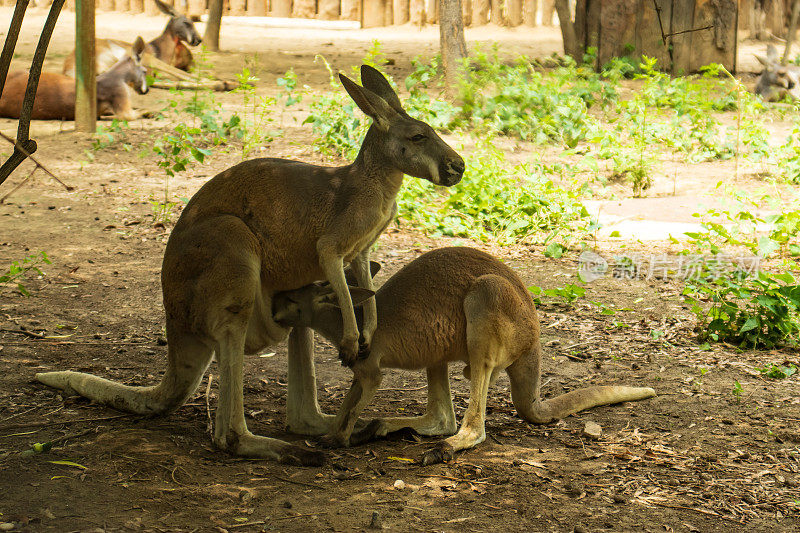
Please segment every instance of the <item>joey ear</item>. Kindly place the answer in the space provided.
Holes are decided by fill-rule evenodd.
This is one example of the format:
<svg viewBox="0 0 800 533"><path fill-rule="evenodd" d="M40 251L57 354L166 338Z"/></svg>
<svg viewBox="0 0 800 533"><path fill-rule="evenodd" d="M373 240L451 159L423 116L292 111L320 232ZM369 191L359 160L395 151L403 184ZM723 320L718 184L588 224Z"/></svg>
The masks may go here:
<svg viewBox="0 0 800 533"><path fill-rule="evenodd" d="M342 74L339 74L340 81L350 96L362 111L373 119L376 126L383 131L388 131L390 123L393 119L397 118L398 114L385 100L373 92L360 86Z"/></svg>
<svg viewBox="0 0 800 533"><path fill-rule="evenodd" d="M137 38L132 46L132 51L134 60L138 63L140 62L145 48L145 44L141 36L137 36Z"/></svg>
<svg viewBox="0 0 800 533"><path fill-rule="evenodd" d="M370 261L370 266L371 276L374 277L380 270L382 266L381 264L375 261Z"/></svg>
<svg viewBox="0 0 800 533"><path fill-rule="evenodd" d="M161 12L168 15L173 16L178 16L179 14L173 7L168 5L164 3L159 0L153 0Z"/></svg>
<svg viewBox="0 0 800 533"><path fill-rule="evenodd" d="M765 67L770 67L771 63L768 58L762 55L756 54L754 54L754 57Z"/></svg>
<svg viewBox="0 0 800 533"><path fill-rule="evenodd" d="M363 303L367 300L375 295L375 292L371 290L359 287L355 287L347 286L350 293L352 302L354 307L359 305Z"/></svg>
<svg viewBox="0 0 800 533"><path fill-rule="evenodd" d="M386 101L397 113L405 114L398 96L388 81L382 73L376 69L368 65L361 65L361 80L364 88L371 91Z"/></svg>

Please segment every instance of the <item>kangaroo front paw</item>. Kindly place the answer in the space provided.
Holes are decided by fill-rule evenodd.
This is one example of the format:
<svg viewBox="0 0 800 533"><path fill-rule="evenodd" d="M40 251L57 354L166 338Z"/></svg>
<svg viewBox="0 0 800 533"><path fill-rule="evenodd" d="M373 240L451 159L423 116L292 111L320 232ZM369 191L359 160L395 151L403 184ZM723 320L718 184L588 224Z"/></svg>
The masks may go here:
<svg viewBox="0 0 800 533"><path fill-rule="evenodd" d="M445 441L442 441L432 448L424 452L420 460L421 465L430 465L445 462L449 462L453 460L455 451L451 445Z"/></svg>

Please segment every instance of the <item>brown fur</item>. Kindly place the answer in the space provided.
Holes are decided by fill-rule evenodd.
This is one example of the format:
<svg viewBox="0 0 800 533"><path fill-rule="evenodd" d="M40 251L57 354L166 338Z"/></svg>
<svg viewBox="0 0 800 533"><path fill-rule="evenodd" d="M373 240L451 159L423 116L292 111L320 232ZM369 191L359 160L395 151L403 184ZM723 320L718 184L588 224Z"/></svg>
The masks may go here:
<svg viewBox="0 0 800 533"><path fill-rule="evenodd" d="M132 108L128 86L132 83L138 92L147 92L143 69L140 64L141 54L144 44L140 36L132 46L131 55L119 61L110 69L97 77L97 116L112 115L124 120L136 119L137 115ZM43 72L40 76L31 118L42 120L75 120L76 79L61 74ZM0 100L0 116L8 118L19 118L29 77L26 71L13 71L9 75Z"/></svg>
<svg viewBox="0 0 800 533"><path fill-rule="evenodd" d="M369 358L353 365L354 382L330 430L329 440L341 446L360 441L408 427L426 435L454 434L456 425L448 381L447 364L456 360L468 363L464 373L471 381L470 403L457 434L443 441L423 456L423 462L428 463L450 458L455 451L474 446L485 439L484 420L488 387L503 369L509 374L513 402L519 414L530 423L545 423L594 406L648 398L656 395L652 388L594 387L577 390L546 401L540 398L541 350L537 312L529 292L513 270L488 254L471 248L456 247L434 250L409 263L387 281L377 292L378 321ZM371 400L381 381L380 368L428 369L428 412L421 417L380 419L353 436L353 428L362 410ZM333 342L341 335L341 318L327 286L317 284L297 290L276 294L274 302L274 319L288 326L311 327ZM355 298L365 296L354 288Z"/></svg>
<svg viewBox="0 0 800 533"><path fill-rule="evenodd" d="M193 63L193 58L190 50L186 47L186 43L196 47L202 41L194 25L191 20L173 8L158 0L154 0L161 11L171 17L161 35L145 44L145 52L154 56L158 59L187 72ZM132 44L113 39L95 39L96 73L100 74L108 70L118 61L124 58ZM75 77L75 52L74 50L65 58L62 73L71 77Z"/></svg>
<svg viewBox="0 0 800 533"><path fill-rule="evenodd" d="M168 342L168 369L160 384L153 387L126 387L87 374L56 372L36 375L39 380L56 388L71 388L82 395L132 412L162 414L175 409L195 390L215 352L220 367L220 391L214 435L215 444L236 454L318 465L323 457L318 453L250 433L244 420L242 380L244 354L257 352L284 339L290 331L272 320L272 296L276 291L297 288L323 277L329 280L337 295L344 327L340 342L345 361L356 359L359 333L343 270L343 262L350 262L360 283L370 290L369 249L397 212L395 200L405 173L445 185L457 184L464 170L463 161L429 126L406 115L387 81L375 70L365 65L362 69L363 88L342 76L342 83L361 109L375 120L354 163L336 169L280 159L256 159L239 164L210 179L190 200L169 237L162 268L162 284ZM290 336L289 374L295 385L290 388L287 411L292 428L327 427L327 421L317 406L310 333L301 327ZM367 346L377 323L374 300L366 305L366 319L361 332Z"/></svg>

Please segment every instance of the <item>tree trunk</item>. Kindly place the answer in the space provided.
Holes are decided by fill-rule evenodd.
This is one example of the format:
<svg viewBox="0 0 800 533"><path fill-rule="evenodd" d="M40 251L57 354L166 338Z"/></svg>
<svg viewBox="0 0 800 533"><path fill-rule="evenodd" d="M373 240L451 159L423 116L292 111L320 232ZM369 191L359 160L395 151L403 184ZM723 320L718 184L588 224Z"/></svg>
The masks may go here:
<svg viewBox="0 0 800 533"><path fill-rule="evenodd" d="M500 26L505 25L505 21L503 13L502 4L502 0L491 0L491 21L492 23Z"/></svg>
<svg viewBox="0 0 800 533"><path fill-rule="evenodd" d="M569 0L555 0L555 7L558 15L564 46L564 52L580 63L582 59L583 51L578 40L573 22L571 17L569 5Z"/></svg>
<svg viewBox="0 0 800 533"><path fill-rule="evenodd" d="M385 0L384 7L384 26L394 25L394 21L393 0Z"/></svg>
<svg viewBox="0 0 800 533"><path fill-rule="evenodd" d="M424 25L426 21L425 4L425 0L410 0L410 21L415 25L420 26Z"/></svg>
<svg viewBox="0 0 800 533"><path fill-rule="evenodd" d="M319 18L326 20L335 20L339 18L340 14L340 0L319 0L318 4Z"/></svg>
<svg viewBox="0 0 800 533"><path fill-rule="evenodd" d="M292 0L271 0L271 15L275 17L279 17L286 18L290 17L292 13Z"/></svg>
<svg viewBox="0 0 800 533"><path fill-rule="evenodd" d="M523 20L525 25L531 27L537 26L538 0L524 0L523 5Z"/></svg>
<svg viewBox="0 0 800 533"><path fill-rule="evenodd" d="M523 21L523 0L507 0L508 16L508 22L510 26L515 27L521 25Z"/></svg>
<svg viewBox="0 0 800 533"><path fill-rule="evenodd" d="M798 22L798 18L800 15L800 0L793 0L790 22L787 35L785 49L781 63L785 65L787 62L791 47L796 35L796 31Z"/></svg>
<svg viewBox="0 0 800 533"><path fill-rule="evenodd" d="M410 6L410 0L393 0L393 21L395 25L404 24L409 21L410 14L409 10Z"/></svg>
<svg viewBox="0 0 800 533"><path fill-rule="evenodd" d="M219 51L220 30L223 5L223 0L209 0L208 14L208 18L203 38L203 43L209 51Z"/></svg>
<svg viewBox="0 0 800 533"><path fill-rule="evenodd" d="M115 0L114 5L114 11L121 12L126 12L130 10L130 0Z"/></svg>
<svg viewBox="0 0 800 533"><path fill-rule="evenodd" d="M142 13L144 12L144 4L143 0L130 0L130 11L135 14Z"/></svg>
<svg viewBox="0 0 800 533"><path fill-rule="evenodd" d="M113 11L114 9L114 0L99 0L98 3L98 9L102 11Z"/></svg>
<svg viewBox="0 0 800 533"><path fill-rule="evenodd" d="M460 0L440 0L440 43L441 53L447 87L451 90L455 89L459 80L462 61L467 55L462 16L462 8Z"/></svg>
<svg viewBox="0 0 800 533"><path fill-rule="evenodd" d="M196 16L199 17L206 12L206 0L188 0L186 7L186 11L185 16L190 17Z"/></svg>
<svg viewBox="0 0 800 533"><path fill-rule="evenodd" d="M473 0L473 12L472 21L473 25L483 25L487 23L490 9L490 0Z"/></svg>

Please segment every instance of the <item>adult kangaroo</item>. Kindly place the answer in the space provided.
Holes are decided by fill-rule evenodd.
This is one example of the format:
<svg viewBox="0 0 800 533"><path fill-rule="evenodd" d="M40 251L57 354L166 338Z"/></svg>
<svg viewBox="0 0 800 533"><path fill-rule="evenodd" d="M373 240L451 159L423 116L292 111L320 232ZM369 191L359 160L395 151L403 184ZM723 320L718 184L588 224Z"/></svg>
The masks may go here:
<svg viewBox="0 0 800 533"><path fill-rule="evenodd" d="M171 17L161 35L146 43L145 52L177 68L187 71L193 63L193 58L191 52L186 45L195 46L199 45L202 40L192 21L172 7L158 0L154 0L160 11ZM112 39L95 39L96 57L96 72L99 74L107 70L126 55L131 46L129 43ZM71 77L75 77L75 52L74 50L65 58L62 73Z"/></svg>
<svg viewBox="0 0 800 533"><path fill-rule="evenodd" d="M139 116L132 108L129 85L140 94L146 94L149 90L146 80L145 68L140 63L145 44L139 36L129 51L129 55L120 60L109 70L97 76L96 81L97 113L99 117L113 114L117 119L132 120ZM75 114L76 83L75 79L62 74L43 72L40 77L32 113L32 119L53 120L74 120ZM8 118L19 118L28 80L28 73L23 70L9 73L0 101L0 116Z"/></svg>
<svg viewBox="0 0 800 533"><path fill-rule="evenodd" d="M374 119L354 163L332 168L273 158L248 160L220 173L202 186L187 204L168 240L162 267L162 285L168 341L168 368L160 383L152 387L129 387L86 374L63 372L36 374L39 381L134 413L164 414L176 409L194 392L215 352L220 372L220 391L213 442L235 454L309 464L321 464L323 454L274 439L253 435L246 426L243 408L243 357L284 340L290 329L272 321L272 297L275 292L299 288L319 279L328 279L339 301L343 323L339 343L344 361L352 364L358 356L359 331L343 271L344 262L350 263L360 284L370 290L369 249L396 214L395 200L405 173L446 187L460 182L465 162L428 125L407 115L387 80L375 68L361 66L362 87L340 74L342 84L361 110ZM296 383L314 383L313 362L307 341L310 332L301 329L290 338L289 376ZM328 425L317 404L315 387L289 390L286 408L300 414L294 424ZM374 298L366 303L362 334L368 346L377 323Z"/></svg>
<svg viewBox="0 0 800 533"><path fill-rule="evenodd" d="M619 386L595 386L576 390L545 401L540 396L542 359L537 312L529 292L513 270L490 255L472 248L450 247L428 252L402 268L377 291L378 323L369 357L353 364L354 381L331 427L328 440L339 446L359 442L405 428L411 428L423 435L451 435L457 431L446 366L452 361L466 361L465 376L471 380L469 404L458 432L424 453L422 463L427 464L451 459L456 451L475 446L485 439L485 414L488 389L503 369L509 374L513 404L522 418L533 423L546 423L595 406L645 399L655 396L654 389ZM363 409L371 400L381 381L382 367L427 370L428 400L426 414L416 417L377 419L353 435L353 427ZM327 284L316 283L299 289L276 294L273 301L274 319L285 326L310 327L334 343L341 337L342 321L336 298ZM372 294L361 288L350 288L355 302Z"/></svg>

